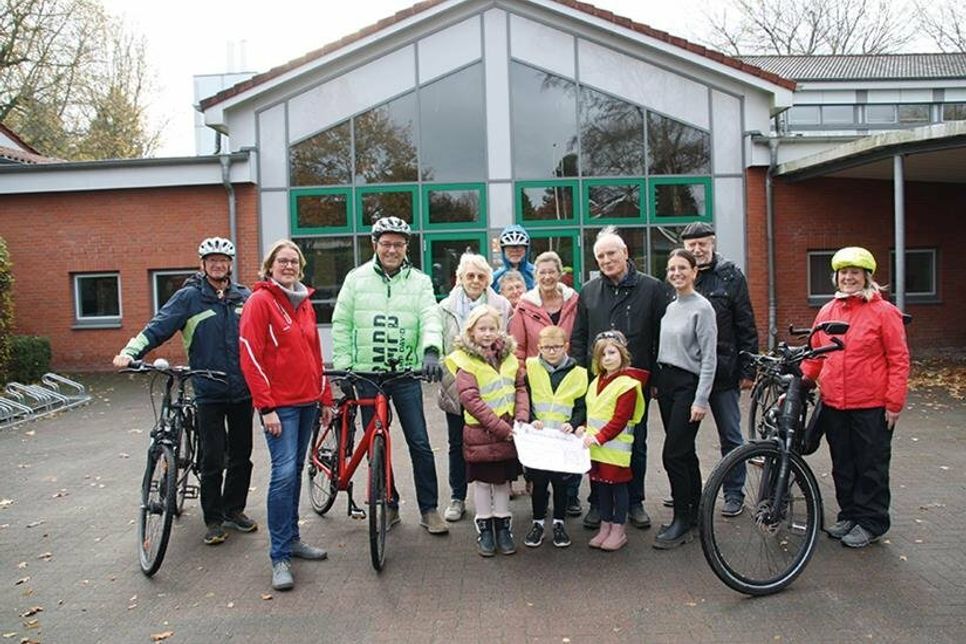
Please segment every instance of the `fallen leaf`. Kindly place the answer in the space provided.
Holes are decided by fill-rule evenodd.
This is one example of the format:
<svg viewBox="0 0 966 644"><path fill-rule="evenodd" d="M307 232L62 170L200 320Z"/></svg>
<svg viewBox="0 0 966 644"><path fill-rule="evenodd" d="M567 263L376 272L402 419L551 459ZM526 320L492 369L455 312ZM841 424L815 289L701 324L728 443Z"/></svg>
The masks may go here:
<svg viewBox="0 0 966 644"><path fill-rule="evenodd" d="M950 466L942 465L938 468L944 471L948 471L950 468L948 467Z"/></svg>
<svg viewBox="0 0 966 644"><path fill-rule="evenodd" d="M269 601L273 599L273 595L268 593L262 593L261 595L261 599L265 601Z"/></svg>
<svg viewBox="0 0 966 644"><path fill-rule="evenodd" d="M10 505L14 503L14 499L2 498L4 499L0 499L0 508L5 508Z"/></svg>
<svg viewBox="0 0 966 644"><path fill-rule="evenodd" d="M35 558L40 559L42 559L48 561L53 557L52 553L50 552L45 552L43 553L42 553Z"/></svg>
<svg viewBox="0 0 966 644"><path fill-rule="evenodd" d="M3 638L8 639L15 637L18 634L15 632L6 632L8 633L3 633L2 636Z"/></svg>
<svg viewBox="0 0 966 644"><path fill-rule="evenodd" d="M234 608L235 604L234 602L228 602L227 604L227 608Z"/></svg>
<svg viewBox="0 0 966 644"><path fill-rule="evenodd" d="M39 627L40 624L38 619L35 618L22 622L27 629L31 629Z"/></svg>
<svg viewBox="0 0 966 644"><path fill-rule="evenodd" d="M174 631L165 631L157 633L151 635L151 640L155 642L166 640L174 635Z"/></svg>
<svg viewBox="0 0 966 644"><path fill-rule="evenodd" d="M34 606L29 608L20 615L22 617L29 617L43 611L43 607L39 606Z"/></svg>
<svg viewBox="0 0 966 644"><path fill-rule="evenodd" d="M922 544L923 542L923 540L921 539L916 539L915 538L914 543L918 544Z"/></svg>
<svg viewBox="0 0 966 644"><path fill-rule="evenodd" d="M42 520L37 520L39 521L34 521L26 525L27 528L33 528L41 525L46 521Z"/></svg>
<svg viewBox="0 0 966 644"><path fill-rule="evenodd" d="M23 584L30 580L31 576L27 576L22 578L21 578L15 582L15 586Z"/></svg>
<svg viewBox="0 0 966 644"><path fill-rule="evenodd" d="M125 453L121 452L123 453L119 453L118 456L123 459L125 459L129 458L129 454Z"/></svg>
<svg viewBox="0 0 966 644"><path fill-rule="evenodd" d="M17 564L19 565L17 566L19 569L23 569L27 568L27 562L25 561L23 561Z"/></svg>
<svg viewBox="0 0 966 644"><path fill-rule="evenodd" d="M25 432L26 437L27 436L34 436L36 432L34 431L36 430L29 430Z"/></svg>
<svg viewBox="0 0 966 644"><path fill-rule="evenodd" d="M907 556L905 555L900 555L899 557L900 561L907 561Z"/></svg>
<svg viewBox="0 0 966 644"><path fill-rule="evenodd" d="M52 495L52 498L61 498L65 497L69 495L69 493L66 489L62 489Z"/></svg>

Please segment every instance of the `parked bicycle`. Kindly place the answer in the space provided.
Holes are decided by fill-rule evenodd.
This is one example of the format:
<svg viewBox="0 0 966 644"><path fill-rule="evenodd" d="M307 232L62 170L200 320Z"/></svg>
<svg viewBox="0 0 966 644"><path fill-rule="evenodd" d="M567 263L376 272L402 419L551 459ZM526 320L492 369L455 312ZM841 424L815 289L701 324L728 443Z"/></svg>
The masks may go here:
<svg viewBox="0 0 966 644"><path fill-rule="evenodd" d="M389 497L393 488L390 428L392 420L388 397L384 389L390 382L405 378L424 379L408 369L402 372L373 372L327 371L326 375L333 383L333 391L343 392L337 402L337 410L328 426L318 426L313 433L310 462L307 472L313 509L320 515L325 515L331 508L339 491L346 491L348 499L347 515L354 519L365 519L368 514L371 563L376 571L382 571L385 560ZM356 504L353 497L353 477L364 456L368 458L367 495L368 513ZM372 418L366 427L359 443L355 445L355 419L358 409L367 407L373 410ZM375 388L377 394L370 398L357 398L356 385L360 383L367 383Z"/></svg>
<svg viewBox="0 0 966 644"><path fill-rule="evenodd" d="M813 348L811 343L814 333L822 331L831 336L839 336L848 331L848 324L841 322L825 322L811 329L803 346L780 345L776 353L774 367L781 380L782 399L767 413L766 423L774 426L763 440L749 443L733 450L714 468L703 490L699 511L699 524L703 552L714 573L731 589L751 595L771 594L784 589L803 571L813 554L823 519L822 498L814 475L802 456L807 453L804 417L809 393L803 383L800 368L801 361L845 348L840 338L832 337L829 345ZM720 513L723 487L733 470L745 469L743 512L737 516L723 517Z"/></svg>
<svg viewBox="0 0 966 644"><path fill-rule="evenodd" d="M224 383L225 373L211 370L194 370L184 366L170 366L165 359L158 359L151 363L134 361L120 372L152 374L150 394L155 421L147 452L147 462L141 488L141 501L138 523L139 559L142 572L149 577L155 574L162 564L169 541L173 518L181 515L186 499L199 497L198 474L201 456L195 420L196 412L194 402L187 390L187 382L193 377L203 377ZM160 410L155 403L155 386L160 376L164 376Z"/></svg>
<svg viewBox="0 0 966 644"><path fill-rule="evenodd" d="M768 438L775 430L772 411L775 407L787 384L781 372L782 360L780 351L764 354L749 354L743 351L743 355L748 356L756 367L757 375L751 391L747 431L749 442ZM807 338L812 329L789 326L788 333L796 338Z"/></svg>

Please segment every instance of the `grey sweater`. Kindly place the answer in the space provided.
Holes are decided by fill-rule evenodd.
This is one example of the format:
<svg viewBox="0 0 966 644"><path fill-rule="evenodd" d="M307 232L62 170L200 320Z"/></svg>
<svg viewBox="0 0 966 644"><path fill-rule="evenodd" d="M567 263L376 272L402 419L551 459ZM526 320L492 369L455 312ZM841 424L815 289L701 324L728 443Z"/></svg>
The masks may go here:
<svg viewBox="0 0 966 644"><path fill-rule="evenodd" d="M717 329L715 310L705 297L695 292L687 296L679 297L668 305L661 326L658 362L675 366L697 375L699 379L694 404L707 409L716 369Z"/></svg>

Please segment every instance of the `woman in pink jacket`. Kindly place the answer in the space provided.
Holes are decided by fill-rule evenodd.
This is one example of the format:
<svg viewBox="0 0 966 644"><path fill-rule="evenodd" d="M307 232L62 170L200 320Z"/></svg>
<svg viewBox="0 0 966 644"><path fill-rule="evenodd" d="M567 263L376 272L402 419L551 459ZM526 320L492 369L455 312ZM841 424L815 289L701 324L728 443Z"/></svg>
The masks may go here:
<svg viewBox="0 0 966 644"><path fill-rule="evenodd" d="M901 311L881 296L879 285L872 278L877 265L870 251L859 247L846 247L832 257L833 280L837 288L834 299L821 308L814 324L831 320L848 322L850 328L843 338L845 349L802 364L802 372L807 380L819 383L823 407L820 419L830 447L836 496L840 509L837 522L826 531L831 538L840 539L844 546L862 548L877 540L890 528L889 508L891 499L889 483L892 433L905 404L910 361ZM812 340L816 347L831 342L823 333L817 333Z"/></svg>
<svg viewBox="0 0 966 644"><path fill-rule="evenodd" d="M558 254L552 250L539 254L534 262L537 284L520 298L509 324L509 332L517 342L516 356L522 361L538 355L538 334L544 327L555 325L563 328L569 338L576 315L578 293L561 282L563 271L562 262Z"/></svg>

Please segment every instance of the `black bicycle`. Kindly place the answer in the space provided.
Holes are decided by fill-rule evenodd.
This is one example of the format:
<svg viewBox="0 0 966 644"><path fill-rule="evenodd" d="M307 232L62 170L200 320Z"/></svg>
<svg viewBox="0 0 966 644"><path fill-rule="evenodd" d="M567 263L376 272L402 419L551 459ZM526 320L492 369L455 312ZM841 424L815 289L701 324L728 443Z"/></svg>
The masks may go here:
<svg viewBox="0 0 966 644"><path fill-rule="evenodd" d="M776 406L787 385L782 373L782 359L780 351L764 354L750 354L743 351L743 355L749 357L756 370L756 378L750 394L750 402L747 429L748 441L767 439L775 429L774 424L769 420L774 416L770 413ZM797 328L789 325L789 334L797 338L808 338L811 328Z"/></svg>
<svg viewBox="0 0 966 644"><path fill-rule="evenodd" d="M845 348L840 338L832 337L829 345L813 348L811 344L815 332L822 331L831 336L840 336L848 330L848 324L841 322L823 322L810 331L805 346L792 346L782 343L777 350L775 367L782 380L782 395L767 413L765 422L771 426L767 438L738 447L721 460L711 473L703 491L699 511L699 524L703 552L714 573L730 588L749 595L764 595L777 592L788 586L804 569L814 552L823 517L822 499L815 476L802 457L806 452L805 411L811 394L803 384L800 368L801 361ZM743 509L737 517L721 515L723 485L740 470L745 474Z"/></svg>
<svg viewBox="0 0 966 644"><path fill-rule="evenodd" d="M150 363L134 361L120 372L153 374L150 396L155 419L147 452L147 461L141 488L141 500L138 523L139 559L142 572L151 577L161 566L169 541L173 518L181 515L186 498L198 498L199 486L189 480L192 475L197 482L201 454L195 420L196 409L186 386L191 377L203 377L224 383L225 373L211 370L195 370L182 366L171 366L163 358ZM164 376L160 410L155 404L154 386Z"/></svg>

